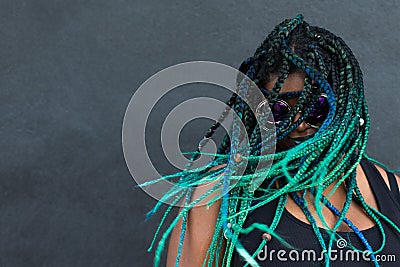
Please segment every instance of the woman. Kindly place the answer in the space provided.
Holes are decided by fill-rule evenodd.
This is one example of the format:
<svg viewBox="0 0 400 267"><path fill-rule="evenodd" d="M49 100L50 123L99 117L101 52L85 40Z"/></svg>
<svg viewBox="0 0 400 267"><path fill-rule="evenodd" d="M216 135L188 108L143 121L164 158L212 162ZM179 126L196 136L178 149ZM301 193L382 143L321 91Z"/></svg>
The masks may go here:
<svg viewBox="0 0 400 267"><path fill-rule="evenodd" d="M399 178L372 163L365 153L369 127L369 115L365 101L362 74L357 61L351 51L342 39L322 28L309 26L300 15L276 26L252 57L243 62L239 70L255 82L264 94L270 106L275 124L277 145L275 155L262 155L265 144L261 142L259 125L255 115L243 101L240 90L227 102L240 117L250 138L251 151L243 178L221 199L214 199L209 206L193 206L194 203L218 190L235 172L231 170L232 162L241 164L242 158L231 145L238 142L238 136L226 137L219 147L215 160L204 169L185 172L178 183L183 186L201 185L204 177L214 181L207 187L190 188L175 192L168 197L177 196L185 204L169 228L165 231L157 249L155 261L157 265L167 237L171 235L168 250L167 266L232 266L276 266L289 265L364 266L379 265L382 255L400 256L400 209ZM255 191L249 190L250 177L259 162L273 160L270 169L260 170L265 182ZM216 122L204 136L208 139L220 124Z"/></svg>

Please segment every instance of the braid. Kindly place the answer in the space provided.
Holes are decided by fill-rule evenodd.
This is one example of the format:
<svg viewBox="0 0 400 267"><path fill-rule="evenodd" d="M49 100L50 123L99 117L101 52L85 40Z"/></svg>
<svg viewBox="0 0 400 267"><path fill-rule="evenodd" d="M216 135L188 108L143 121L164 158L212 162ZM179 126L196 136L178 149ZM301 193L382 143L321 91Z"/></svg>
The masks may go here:
<svg viewBox="0 0 400 267"><path fill-rule="evenodd" d="M223 235L228 240L223 258L223 266L229 266L235 249L251 266L258 266L254 259L265 244L265 239L261 242L256 251L250 255L239 242L239 234L246 234L255 229L262 229L285 243L274 231L279 223L289 194L303 212L310 223L322 249L331 252L333 242L337 237L336 231L343 221L357 234L365 249L371 252L371 259L377 266L377 261L374 255L383 249L386 241L385 231L382 226L382 220L388 223L396 231L400 233L399 227L382 214L367 205L356 183L356 167L362 159L368 157L365 152L369 132L370 120L365 99L362 72L355 57L350 49L341 38L322 28L308 25L300 15L292 19L288 19L277 25L256 50L253 56L245 60L239 67L239 71L255 82L271 105L281 96L298 98L297 102L288 115L276 128L276 139L279 143L298 127L308 116L316 103L316 98L322 93L327 95L329 110L327 117L314 136L291 148L280 150L273 154L262 154L273 145L272 137L262 140L259 126L256 117L241 96L252 98L248 91L248 85L243 77L238 77L237 82L238 89L227 102L227 107L216 122L208 130L200 142L178 184L184 189L170 191L168 197L175 196L177 200L186 196L186 205L162 237L156 252L157 263L166 239L181 216L185 221L187 213L191 207L222 186L223 196L214 234L203 265L217 262L221 252ZM205 168L198 170L189 170L192 162L199 156L204 145L208 142L227 115L231 107L236 114L229 137L227 133L219 146L214 160ZM383 238L381 247L374 251L359 229L345 216L353 200L359 203L368 215L377 225ZM329 242L325 242L315 219L308 208L308 204L304 196L297 193L302 190L314 195L317 214L324 223L321 203L332 211L339 218L332 229L328 229ZM254 223L245 229L243 225L250 212L276 199L280 200L271 226ZM237 149L241 136L238 119L244 124L250 146L245 172L240 176L230 167L230 162L237 161L235 165L242 166L244 162L235 159L237 153L243 152ZM346 200L341 211L330 203L323 191L335 183L332 193L344 182L347 186ZM306 74L303 91L282 93L281 89L289 74L300 71ZM191 191L186 187L200 185L206 180L218 180L216 185L198 199L190 201ZM249 189L255 176L265 178L263 185L256 191ZM265 84L271 80L272 75L278 77L271 91L264 89ZM177 258L178 265L186 225L183 224ZM259 163L272 161L271 167L255 171ZM216 166L228 162L227 167L217 171L209 171L211 167ZM228 192L229 181L237 181L234 187ZM325 266L330 264L329 252L324 259ZM279 189L270 188L276 183L280 184ZM212 205L219 197L215 197L207 205ZM293 123L295 116L300 112L300 117ZM163 223L170 209L163 216ZM221 172L225 175L217 177Z"/></svg>

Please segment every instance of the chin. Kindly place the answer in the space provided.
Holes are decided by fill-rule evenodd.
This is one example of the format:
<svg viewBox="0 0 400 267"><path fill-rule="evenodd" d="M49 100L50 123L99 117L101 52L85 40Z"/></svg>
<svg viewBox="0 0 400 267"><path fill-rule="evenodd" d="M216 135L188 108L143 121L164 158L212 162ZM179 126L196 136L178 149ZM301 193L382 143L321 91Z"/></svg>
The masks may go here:
<svg viewBox="0 0 400 267"><path fill-rule="evenodd" d="M309 135L300 137L293 138L288 136L285 137L281 140L277 142L276 151L279 152L285 151L290 149L311 138L315 135L313 134Z"/></svg>

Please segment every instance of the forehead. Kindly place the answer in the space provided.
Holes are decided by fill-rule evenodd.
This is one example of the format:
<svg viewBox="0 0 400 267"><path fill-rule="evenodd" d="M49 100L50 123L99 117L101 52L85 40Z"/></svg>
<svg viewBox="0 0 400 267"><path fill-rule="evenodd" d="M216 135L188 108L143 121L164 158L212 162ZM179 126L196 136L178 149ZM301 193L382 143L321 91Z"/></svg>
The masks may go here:
<svg viewBox="0 0 400 267"><path fill-rule="evenodd" d="M306 76L304 72L297 71L288 75L280 91L280 93L297 91L303 90L304 84L304 80ZM264 86L266 90L272 91L273 88L278 78L278 75L274 74L270 74L269 80Z"/></svg>

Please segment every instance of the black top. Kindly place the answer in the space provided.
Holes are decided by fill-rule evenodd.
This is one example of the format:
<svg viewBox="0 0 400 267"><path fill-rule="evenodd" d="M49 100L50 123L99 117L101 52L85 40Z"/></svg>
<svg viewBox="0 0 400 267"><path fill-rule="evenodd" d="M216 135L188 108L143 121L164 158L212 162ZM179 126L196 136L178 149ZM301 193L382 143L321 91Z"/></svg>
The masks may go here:
<svg viewBox="0 0 400 267"><path fill-rule="evenodd" d="M324 266L323 252L321 247L311 226L295 217L285 209L281 219L276 229L277 234L298 250L288 248L273 237L261 251L256 259L260 266ZM377 169L374 164L363 158L361 164L378 205L378 210L400 227L400 194L396 179L392 173L387 173L391 190L388 187L380 173ZM350 244L364 252L365 247L355 232L338 232L344 240L335 241L333 242L330 266L374 266L372 260L368 261L368 256L349 248ZM380 266L400 266L400 235L387 223L381 220L386 237L386 244L383 250L376 256ZM255 210L249 214L243 226L247 227L255 222L263 223L267 225L271 224L278 204L278 199ZM240 235L239 238L243 246L252 254L259 246L262 240L262 232L256 229L247 235ZM374 251L380 248L382 241L382 236L377 225L362 232ZM233 255L231 267L243 266L246 262L235 251ZM326 244L329 240L329 236L324 229L320 229Z"/></svg>

